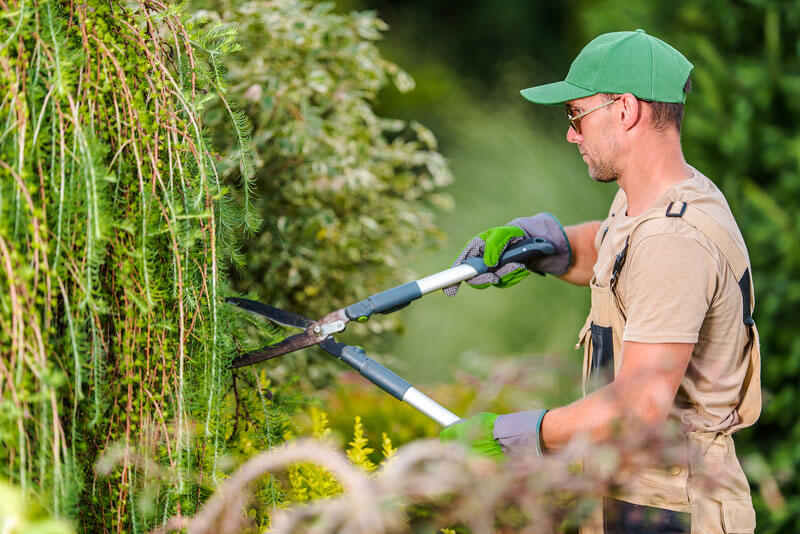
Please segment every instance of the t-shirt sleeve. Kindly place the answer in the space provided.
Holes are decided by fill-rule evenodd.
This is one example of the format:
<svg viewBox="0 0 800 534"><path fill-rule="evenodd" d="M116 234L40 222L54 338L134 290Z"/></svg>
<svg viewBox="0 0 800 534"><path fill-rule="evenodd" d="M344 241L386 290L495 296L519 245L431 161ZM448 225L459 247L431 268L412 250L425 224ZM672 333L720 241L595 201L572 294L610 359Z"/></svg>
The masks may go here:
<svg viewBox="0 0 800 534"><path fill-rule="evenodd" d="M717 265L715 260L707 249L691 236L660 234L645 237L632 251L628 261L624 296L626 315L626 325L622 340L647 343L696 343L702 325L713 298Z"/></svg>

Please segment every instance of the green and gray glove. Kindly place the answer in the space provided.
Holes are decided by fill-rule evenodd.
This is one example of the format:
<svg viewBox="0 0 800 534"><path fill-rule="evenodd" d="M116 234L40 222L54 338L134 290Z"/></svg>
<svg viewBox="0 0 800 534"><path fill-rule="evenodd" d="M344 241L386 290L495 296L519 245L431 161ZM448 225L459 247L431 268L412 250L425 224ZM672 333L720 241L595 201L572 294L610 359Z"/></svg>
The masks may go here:
<svg viewBox="0 0 800 534"><path fill-rule="evenodd" d="M473 453L496 458L525 451L535 451L537 455L542 455L540 439L541 423L548 409L540 409L501 415L484 412L473 417L453 424L442 430L439 435L441 441L456 441Z"/></svg>
<svg viewBox="0 0 800 534"><path fill-rule="evenodd" d="M569 267L571 260L571 248L564 229L556 217L549 213L540 213L534 216L514 219L505 226L491 228L479 234L468 243L454 260L452 267L459 265L471 257L482 257L485 264L491 268L495 267L505 250L524 238L542 238L553 244L555 251L552 255L538 257L526 266L520 263L509 263L492 272L479 275L467 281L473 287L482 289L492 285L502 288L510 287L521 281L532 271L540 273L563 274ZM459 283L444 289L444 293L449 296L454 296L459 288Z"/></svg>
<svg viewBox="0 0 800 534"><path fill-rule="evenodd" d="M494 438L493 433L495 421L499 416L493 413L483 412L471 418L457 422L443 429L439 435L441 441L454 441L460 444L473 453L495 458L503 457L503 452L500 446Z"/></svg>

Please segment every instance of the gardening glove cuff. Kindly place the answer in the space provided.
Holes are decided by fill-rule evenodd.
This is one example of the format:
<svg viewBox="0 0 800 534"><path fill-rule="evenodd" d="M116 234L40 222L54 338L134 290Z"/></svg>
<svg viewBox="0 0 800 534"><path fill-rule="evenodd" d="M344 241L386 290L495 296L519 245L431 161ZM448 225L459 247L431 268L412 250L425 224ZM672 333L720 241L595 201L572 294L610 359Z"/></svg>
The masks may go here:
<svg viewBox="0 0 800 534"><path fill-rule="evenodd" d="M498 416L494 422L493 437L502 449L503 453L509 455L534 450L538 456L542 456L542 451L540 433L542 421L548 409L539 409L530 411L517 412Z"/></svg>
<svg viewBox="0 0 800 534"><path fill-rule="evenodd" d="M530 217L517 218L509 222L508 225L520 227L524 231L527 238L542 238L553 244L555 252L551 255L534 258L527 266L530 270L541 273L549 273L555 275L563 275L568 269L571 262L571 247L564 228L555 216L546 212L542 212Z"/></svg>

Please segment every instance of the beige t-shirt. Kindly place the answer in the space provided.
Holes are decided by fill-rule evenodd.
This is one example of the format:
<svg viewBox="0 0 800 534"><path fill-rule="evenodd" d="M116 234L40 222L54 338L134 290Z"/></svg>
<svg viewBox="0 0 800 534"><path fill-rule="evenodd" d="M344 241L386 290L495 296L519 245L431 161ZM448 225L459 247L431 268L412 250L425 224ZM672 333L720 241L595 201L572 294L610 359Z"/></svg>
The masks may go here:
<svg viewBox="0 0 800 534"><path fill-rule="evenodd" d="M748 367L747 347L749 336L743 321L743 299L738 283L723 254L704 234L680 218L661 217L642 223L631 240L625 263L616 290L627 322L621 340L648 343L695 343L693 353L672 408L671 416L680 419L689 431L722 431L738 423L740 418L736 411ZM693 176L669 189L656 205L666 207L673 201L684 201L706 213L727 230L736 242L744 246L743 239L724 196L708 178L693 169ZM603 287L608 285L616 256L624 247L626 238L638 223L638 218L626 216L627 202L624 192L620 189L594 241L599 254L594 268L595 282Z"/></svg>

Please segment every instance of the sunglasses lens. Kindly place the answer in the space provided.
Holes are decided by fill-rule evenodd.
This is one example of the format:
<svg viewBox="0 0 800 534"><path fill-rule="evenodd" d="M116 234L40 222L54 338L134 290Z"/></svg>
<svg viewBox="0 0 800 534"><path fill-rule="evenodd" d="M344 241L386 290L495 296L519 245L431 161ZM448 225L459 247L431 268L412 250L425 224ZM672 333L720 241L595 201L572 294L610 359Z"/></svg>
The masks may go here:
<svg viewBox="0 0 800 534"><path fill-rule="evenodd" d="M571 127L574 131L580 135L580 118L573 118L573 116L568 112L570 111L566 111L566 115Z"/></svg>

